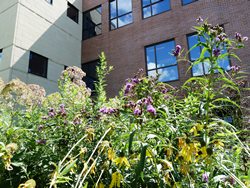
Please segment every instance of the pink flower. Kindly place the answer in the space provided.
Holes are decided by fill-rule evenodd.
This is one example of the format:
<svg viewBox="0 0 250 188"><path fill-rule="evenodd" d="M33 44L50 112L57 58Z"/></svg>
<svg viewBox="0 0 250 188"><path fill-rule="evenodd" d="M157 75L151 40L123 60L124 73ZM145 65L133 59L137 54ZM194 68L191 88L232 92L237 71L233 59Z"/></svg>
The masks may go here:
<svg viewBox="0 0 250 188"><path fill-rule="evenodd" d="M152 113L150 114L156 115L156 110L151 104L147 106L147 112Z"/></svg>

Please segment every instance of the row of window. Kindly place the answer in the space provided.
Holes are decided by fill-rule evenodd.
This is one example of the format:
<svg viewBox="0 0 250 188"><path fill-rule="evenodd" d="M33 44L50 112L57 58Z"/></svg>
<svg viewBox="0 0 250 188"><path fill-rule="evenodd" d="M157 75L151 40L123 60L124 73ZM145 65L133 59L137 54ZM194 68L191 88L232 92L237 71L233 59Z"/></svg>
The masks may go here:
<svg viewBox="0 0 250 188"><path fill-rule="evenodd" d="M110 30L113 30L124 26L132 23L133 21L132 4L132 0L110 0L109 3L109 16ZM102 33L102 27L101 18L102 10L101 6L99 6L95 8L88 11L84 12L83 17L83 40L86 39L99 35ZM170 0L141 0L142 6L142 17L144 18L148 18L155 15L165 12L171 9ZM182 4L185 5L194 2L199 0L182 0Z"/></svg>

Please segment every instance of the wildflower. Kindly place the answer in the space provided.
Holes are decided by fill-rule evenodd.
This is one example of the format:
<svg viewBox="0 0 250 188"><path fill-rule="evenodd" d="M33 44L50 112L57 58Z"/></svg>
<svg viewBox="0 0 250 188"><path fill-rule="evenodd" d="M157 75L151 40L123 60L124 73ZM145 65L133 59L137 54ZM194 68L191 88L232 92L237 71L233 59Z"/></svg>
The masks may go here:
<svg viewBox="0 0 250 188"><path fill-rule="evenodd" d="M200 23L204 21L202 17L200 15L196 20L197 23Z"/></svg>
<svg viewBox="0 0 250 188"><path fill-rule="evenodd" d="M232 67L231 65L231 70L234 72L238 72L239 71L241 67L237 65L233 65Z"/></svg>
<svg viewBox="0 0 250 188"><path fill-rule="evenodd" d="M109 188L113 188L114 187L120 188L121 186L121 182L123 178L123 177L119 172L115 172L112 174L112 178Z"/></svg>
<svg viewBox="0 0 250 188"><path fill-rule="evenodd" d="M45 139L38 139L40 140L36 140L36 143L41 145L45 145L47 142L47 140Z"/></svg>
<svg viewBox="0 0 250 188"><path fill-rule="evenodd" d="M223 33L221 34L216 37L216 41L218 42L222 42L225 41L226 37L226 35L227 34Z"/></svg>
<svg viewBox="0 0 250 188"><path fill-rule="evenodd" d="M102 108L98 111L104 114L111 114L116 112L116 110L117 109L104 107Z"/></svg>
<svg viewBox="0 0 250 188"><path fill-rule="evenodd" d="M151 96L148 96L148 97L144 99L144 103L147 105L149 105L153 103L153 100Z"/></svg>
<svg viewBox="0 0 250 188"><path fill-rule="evenodd" d="M206 183L210 182L209 181L209 173L206 172L202 174L202 181Z"/></svg>
<svg viewBox="0 0 250 188"><path fill-rule="evenodd" d="M135 108L134 113L134 115L138 116L141 115L142 111L138 108Z"/></svg>
<svg viewBox="0 0 250 188"><path fill-rule="evenodd" d="M161 91L163 92L161 93L166 94L168 91L168 89L165 89Z"/></svg>
<svg viewBox="0 0 250 188"><path fill-rule="evenodd" d="M67 114L65 109L65 105L63 103L62 105L61 103L60 108L59 114L62 116L66 116Z"/></svg>
<svg viewBox="0 0 250 188"><path fill-rule="evenodd" d="M83 122L82 121L79 117L77 117L73 120L73 124L75 125L79 125Z"/></svg>
<svg viewBox="0 0 250 188"><path fill-rule="evenodd" d="M6 150L11 153L13 153L17 151L18 149L18 145L15 143L11 143L7 145L6 146Z"/></svg>
<svg viewBox="0 0 250 188"><path fill-rule="evenodd" d="M213 50L213 54L216 58L217 57L221 54L221 50L218 48L214 49Z"/></svg>
<svg viewBox="0 0 250 188"><path fill-rule="evenodd" d="M178 56L180 55L181 50L181 46L179 45L177 45L175 50L173 51L173 55L177 57Z"/></svg>
<svg viewBox="0 0 250 188"><path fill-rule="evenodd" d="M129 82L127 82L125 86L125 93L124 91L125 95L129 93L133 87L133 84Z"/></svg>
<svg viewBox="0 0 250 188"><path fill-rule="evenodd" d="M137 78L132 78L132 80L131 81L136 84L140 82L141 81Z"/></svg>
<svg viewBox="0 0 250 188"><path fill-rule="evenodd" d="M242 41L248 41L248 36L247 38L246 36L242 38Z"/></svg>
<svg viewBox="0 0 250 188"><path fill-rule="evenodd" d="M54 108L50 108L48 114L49 117L54 117L56 114L56 112Z"/></svg>
<svg viewBox="0 0 250 188"><path fill-rule="evenodd" d="M44 125L39 125L38 127L38 131L42 131L42 130L44 127Z"/></svg>
<svg viewBox="0 0 250 188"><path fill-rule="evenodd" d="M156 115L156 110L151 104L147 106L147 112L152 113L150 114Z"/></svg>
<svg viewBox="0 0 250 188"><path fill-rule="evenodd" d="M124 157L119 157L114 160L114 162L117 163L115 164L120 166L118 167L122 167L124 164L124 166L129 168L130 166L130 165L126 157L122 156Z"/></svg>
<svg viewBox="0 0 250 188"><path fill-rule="evenodd" d="M236 32L235 35L236 40L239 40L237 41L242 42L242 35L240 33Z"/></svg>
<svg viewBox="0 0 250 188"><path fill-rule="evenodd" d="M236 183L234 178L233 177L229 177L229 179L228 180L231 185L234 185Z"/></svg>

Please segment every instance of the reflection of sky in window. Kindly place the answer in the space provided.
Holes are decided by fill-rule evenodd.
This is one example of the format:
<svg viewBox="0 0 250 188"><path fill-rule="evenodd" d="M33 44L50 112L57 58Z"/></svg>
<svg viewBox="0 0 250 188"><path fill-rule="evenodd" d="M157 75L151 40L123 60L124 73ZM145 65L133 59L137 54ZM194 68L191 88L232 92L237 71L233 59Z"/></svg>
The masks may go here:
<svg viewBox="0 0 250 188"><path fill-rule="evenodd" d="M164 1L160 1L160 2L153 5L152 6L152 14L154 15L159 14L166 11L170 9L170 5L169 0L162 0Z"/></svg>
<svg viewBox="0 0 250 188"><path fill-rule="evenodd" d="M146 50L147 58L147 64L148 70L153 69L157 68L156 67L155 63L155 59L154 46L150 47L149 46Z"/></svg>
<svg viewBox="0 0 250 188"><path fill-rule="evenodd" d="M182 1L184 5L187 4L191 3L197 0L182 0Z"/></svg>
<svg viewBox="0 0 250 188"><path fill-rule="evenodd" d="M127 13L132 11L132 1L130 0L118 0L118 16L120 16Z"/></svg>
<svg viewBox="0 0 250 188"><path fill-rule="evenodd" d="M160 44L156 46L156 52L157 62L157 66L158 68L170 65L176 64L176 59L171 53L171 51L175 48L175 44L174 41L170 41L170 42Z"/></svg>
<svg viewBox="0 0 250 188"><path fill-rule="evenodd" d="M143 14L144 18L150 17L151 15L151 6L143 8Z"/></svg>
<svg viewBox="0 0 250 188"><path fill-rule="evenodd" d="M160 82L164 82L176 80L178 79L178 70L177 66L172 66L170 67L165 68L161 69L158 69L159 79Z"/></svg>
<svg viewBox="0 0 250 188"><path fill-rule="evenodd" d="M150 4L150 0L142 0L143 7L149 5Z"/></svg>
<svg viewBox="0 0 250 188"><path fill-rule="evenodd" d="M153 71L148 71L148 76L150 77L154 77L154 79L157 75L156 70L151 70Z"/></svg>
<svg viewBox="0 0 250 188"><path fill-rule="evenodd" d="M128 14L127 14L118 18L118 27L121 27L125 25L129 24L133 22L132 13Z"/></svg>
<svg viewBox="0 0 250 188"><path fill-rule="evenodd" d="M203 67L202 63L201 63L194 65L192 68L193 76L200 76L204 74L203 71Z"/></svg>

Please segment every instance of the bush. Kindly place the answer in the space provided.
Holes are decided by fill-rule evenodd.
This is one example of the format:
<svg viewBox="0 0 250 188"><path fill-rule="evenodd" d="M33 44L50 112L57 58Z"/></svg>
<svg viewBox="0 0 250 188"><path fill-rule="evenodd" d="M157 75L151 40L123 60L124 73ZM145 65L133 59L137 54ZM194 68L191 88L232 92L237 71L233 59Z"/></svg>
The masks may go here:
<svg viewBox="0 0 250 188"><path fill-rule="evenodd" d="M107 65L104 54L100 54L101 63L98 69L99 80L96 84L96 97L91 97L91 93L82 80L85 75L78 67L69 67L63 72L59 82L59 92L45 97L44 89L34 85L30 86L16 80L5 85L1 84L1 94L0 103L1 107L0 126L1 132L0 141L0 187L74 187L167 187L246 187L250 185L249 178L250 173L248 161L250 151L247 145L247 125L243 118L242 91L247 90L239 79L245 79L237 65L233 66L231 72L225 72L218 64L219 60L230 57L238 58L232 50L243 47L244 37L237 33L235 39L229 39L220 26L212 26L199 18L199 25L194 28L199 35L205 38L205 42L200 41L196 45L203 49L200 57L192 65L207 61L211 67L209 74L202 77L193 77L186 81L182 88L178 89L165 83L159 83L156 78L148 78L144 76L141 69L133 78L128 79L119 96L115 98L107 99L105 91L105 77L111 69ZM186 63L185 56L178 44L172 55L179 56L180 63ZM227 52L222 54L221 51L226 48Z"/></svg>

